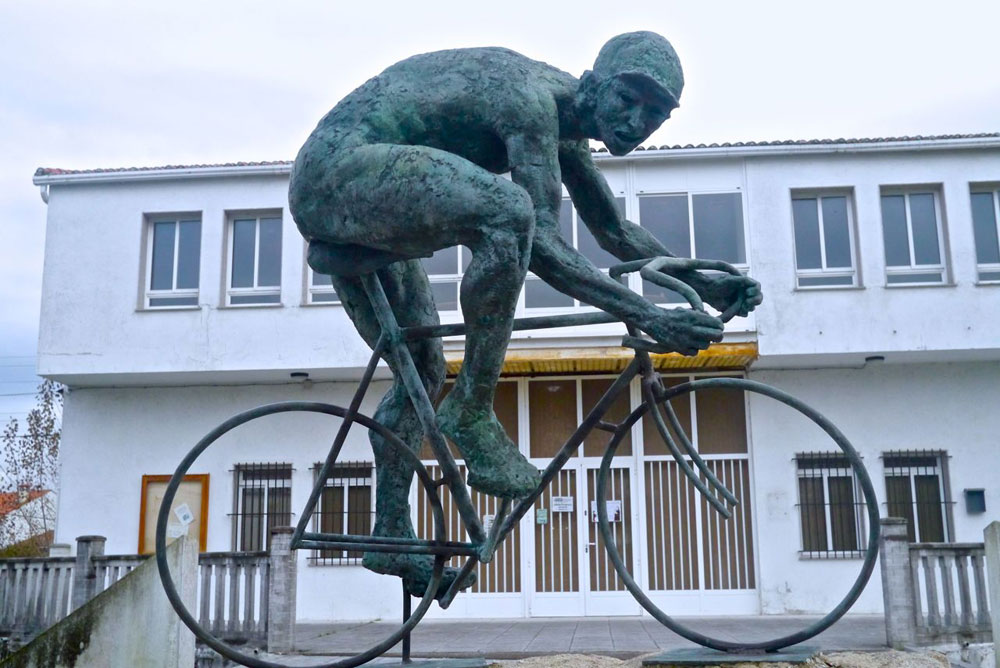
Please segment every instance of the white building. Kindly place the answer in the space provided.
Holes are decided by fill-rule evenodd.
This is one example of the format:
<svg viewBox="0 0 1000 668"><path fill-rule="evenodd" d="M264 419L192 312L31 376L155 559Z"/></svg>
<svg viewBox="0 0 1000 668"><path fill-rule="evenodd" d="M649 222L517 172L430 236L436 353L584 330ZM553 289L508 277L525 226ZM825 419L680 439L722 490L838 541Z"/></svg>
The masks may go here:
<svg viewBox="0 0 1000 668"><path fill-rule="evenodd" d="M658 363L669 376L740 375L785 389L833 419L861 453L875 483L882 515L906 515L918 541L980 541L985 524L1000 517L1000 247L1000 134L925 138L791 142L647 149L622 158L595 156L629 218L650 229L680 255L725 259L748 270L764 287L765 301L751 317L729 323L724 342L694 358L660 357ZM369 355L330 288L304 264L305 246L286 208L289 162L113 170L39 170L34 178L49 206L38 373L67 385L57 543L94 533L108 536L107 553L133 553L151 533L148 518L162 484L151 476L171 474L182 456L216 423L259 404L297 398L347 405ZM615 462L612 497L620 503L619 537L636 578L666 611L678 614L826 612L841 599L858 572L867 529L855 482L828 437L793 411L767 398L715 391L676 407L703 455L743 502L731 521L722 523L695 496L654 432L638 423ZM491 566L480 569L480 583L442 614L462 616L631 615L641 612L597 548L589 503L601 449L596 436L566 468ZM188 496L206 550L260 549L266 523L296 521L339 421L321 415L285 414L249 423L212 446L192 468L200 477ZM627 358L620 324L514 334L496 410L525 453L544 464ZM298 615L302 621L397 616L399 582L368 573L352 555L299 553ZM371 455L365 434L352 432L344 459L322 498L322 529L364 531L371 524ZM454 249L427 261L444 322L455 320L461 255ZM529 278L520 306L523 316L585 309ZM578 247L603 267L610 262L566 207L563 225ZM854 610L881 611L878 571ZM362 406L369 416L386 385L384 371ZM461 341L448 341L451 368L461 359ZM664 300L635 277L631 287ZM414 514L424 512L414 491ZM494 507L479 499L484 516Z"/></svg>

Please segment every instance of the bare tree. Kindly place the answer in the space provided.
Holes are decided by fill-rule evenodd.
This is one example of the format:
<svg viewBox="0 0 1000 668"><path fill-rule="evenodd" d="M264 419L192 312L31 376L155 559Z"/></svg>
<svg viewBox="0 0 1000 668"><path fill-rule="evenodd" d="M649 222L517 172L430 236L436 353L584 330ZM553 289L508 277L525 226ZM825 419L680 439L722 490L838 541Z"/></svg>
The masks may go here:
<svg viewBox="0 0 1000 668"><path fill-rule="evenodd" d="M38 387L35 407L28 414L23 426L16 418L11 418L0 436L0 498L6 507L0 509L0 556L43 556L52 540L55 516L55 497L58 486L58 460L61 436L62 385L46 379Z"/></svg>

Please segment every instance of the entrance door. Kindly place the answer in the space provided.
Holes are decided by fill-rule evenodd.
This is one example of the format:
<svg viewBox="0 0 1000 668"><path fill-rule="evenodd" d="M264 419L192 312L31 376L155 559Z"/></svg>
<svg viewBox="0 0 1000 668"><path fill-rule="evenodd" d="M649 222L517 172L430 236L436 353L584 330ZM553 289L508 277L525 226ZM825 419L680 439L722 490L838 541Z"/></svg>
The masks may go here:
<svg viewBox="0 0 1000 668"><path fill-rule="evenodd" d="M597 479L600 468L589 464L585 469L587 481L586 534L588 540L581 555L587 575L585 583L585 614L598 616L613 615L635 615L640 613L640 607L626 587L610 559L599 526L597 511ZM630 574L634 574L635 546L633 523L632 485L633 471L631 463L617 463L610 468L605 497L610 528L615 545Z"/></svg>

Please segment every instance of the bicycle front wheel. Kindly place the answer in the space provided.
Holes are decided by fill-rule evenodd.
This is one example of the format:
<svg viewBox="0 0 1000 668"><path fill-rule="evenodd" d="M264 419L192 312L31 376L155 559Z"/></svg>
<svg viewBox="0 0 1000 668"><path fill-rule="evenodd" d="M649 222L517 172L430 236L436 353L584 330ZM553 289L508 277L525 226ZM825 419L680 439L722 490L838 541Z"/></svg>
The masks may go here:
<svg viewBox="0 0 1000 668"><path fill-rule="evenodd" d="M861 569L850 589L838 605L816 622L798 632L765 641L737 642L718 639L700 633L682 624L668 615L654 603L638 584L618 551L607 513L607 486L612 460L627 429L623 429L609 444L602 461L597 480L597 508L599 529L609 557L624 584L643 608L662 624L679 635L708 648L729 652L751 650L772 652L804 641L815 636L830 627L848 611L860 595L870 578L877 560L880 530L878 505L873 485L858 453L841 431L818 411L781 390L758 382L740 378L708 378L683 383L670 388L650 402L649 398L629 416L623 425L630 427L652 410L662 411L664 402L699 390L718 389L759 394L776 400L797 411L821 428L840 448L858 480L864 499L869 527L867 544Z"/></svg>

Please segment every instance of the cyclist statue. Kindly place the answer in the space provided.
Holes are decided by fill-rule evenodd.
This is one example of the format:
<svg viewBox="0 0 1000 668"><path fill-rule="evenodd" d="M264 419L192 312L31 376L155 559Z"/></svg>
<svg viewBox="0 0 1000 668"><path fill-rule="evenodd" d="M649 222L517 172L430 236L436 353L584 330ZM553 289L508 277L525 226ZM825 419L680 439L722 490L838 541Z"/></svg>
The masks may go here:
<svg viewBox="0 0 1000 668"><path fill-rule="evenodd" d="M421 54L397 63L349 94L321 120L295 159L289 194L291 213L308 243L308 264L319 273L330 274L339 297L363 338L373 346L381 330L358 276L377 270L401 326L432 325L439 322L428 279L419 260L438 250L463 244L473 252L461 284L461 305L467 327L464 362L452 390L437 409L438 427L458 446L468 468L468 485L484 493L509 498L525 497L539 485L539 471L521 455L496 418L492 406L520 290L529 269L554 288L631 323L661 343L689 356L723 338L722 322L697 310L662 310L601 272L560 236L558 218L564 183L580 216L602 247L624 261L671 254L646 230L620 217L609 187L592 161L588 139L601 140L613 156L627 155L659 127L677 106L684 80L678 57L666 39L648 31L615 36L602 48L592 69L579 78L501 47L462 49ZM373 434L372 443L377 471L376 536L413 536L408 499L412 470ZM750 278L684 272L676 277L689 283L707 303L722 311L736 303L743 316L761 301L759 285ZM374 418L394 431L416 452L424 434L401 382L397 381L383 398ZM368 553L363 565L377 572L399 575L412 594L423 595L434 564L430 556ZM430 398L438 397L445 377L445 362L439 338L411 342L410 349ZM452 582L456 570L447 569L439 594Z"/></svg>

